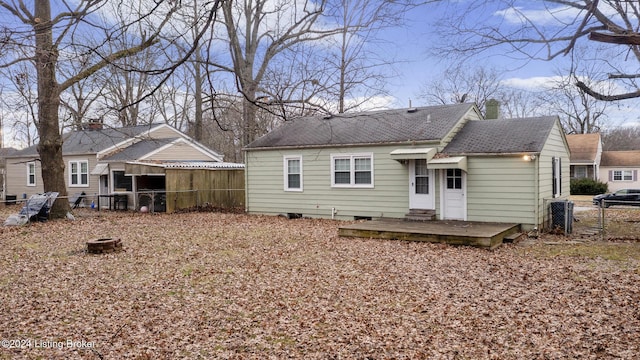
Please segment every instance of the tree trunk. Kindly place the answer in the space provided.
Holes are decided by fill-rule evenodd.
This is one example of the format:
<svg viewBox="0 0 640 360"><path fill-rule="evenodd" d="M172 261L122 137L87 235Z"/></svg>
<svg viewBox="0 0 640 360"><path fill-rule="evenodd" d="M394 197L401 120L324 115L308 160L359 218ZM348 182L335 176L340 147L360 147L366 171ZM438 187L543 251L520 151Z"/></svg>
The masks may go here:
<svg viewBox="0 0 640 360"><path fill-rule="evenodd" d="M203 81L201 72L201 68L202 60L199 51L196 55L196 60L194 64L195 96L195 114L193 134L195 140L201 142L203 139L203 104L202 93Z"/></svg>
<svg viewBox="0 0 640 360"><path fill-rule="evenodd" d="M35 0L35 7L36 23L34 27L36 36L36 47L35 60L38 82L38 122L37 127L39 132L40 140L37 148L40 155L44 192L53 191L58 192L61 199L56 201L50 213L52 218L64 217L71 208L66 198L67 193L64 175L64 163L62 153L62 139L59 128L59 115L60 95L56 78L56 69L58 52L53 43L51 20L51 8L48 0Z"/></svg>

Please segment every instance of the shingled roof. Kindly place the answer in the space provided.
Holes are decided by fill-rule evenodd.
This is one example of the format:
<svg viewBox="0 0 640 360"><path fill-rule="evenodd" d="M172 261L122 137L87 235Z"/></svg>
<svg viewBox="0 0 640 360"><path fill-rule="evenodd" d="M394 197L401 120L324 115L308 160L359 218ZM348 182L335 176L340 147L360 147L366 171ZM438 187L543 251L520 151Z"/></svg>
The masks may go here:
<svg viewBox="0 0 640 360"><path fill-rule="evenodd" d="M626 151L605 151L602 153L601 166L612 167L616 166L627 167L636 167L640 166L640 150L630 150Z"/></svg>
<svg viewBox="0 0 640 360"><path fill-rule="evenodd" d="M340 114L329 117L318 116L310 117L304 117L289 121L245 147L248 150L263 148L325 146L368 144L403 143L409 141L439 141L449 133L455 125L459 121L476 108L473 103L436 106L354 113Z"/></svg>
<svg viewBox="0 0 640 360"><path fill-rule="evenodd" d="M566 136L571 153L570 158L571 163L595 163L597 156L601 137L599 133L595 133L593 134L572 134Z"/></svg>
<svg viewBox="0 0 640 360"><path fill-rule="evenodd" d="M521 153L529 152L540 153L558 117L548 117L535 117L516 119L483 120L469 121L445 148L442 153L452 155L480 154Z"/></svg>
<svg viewBox="0 0 640 360"><path fill-rule="evenodd" d="M153 124L151 125L143 125L119 128L108 128L93 130L83 130L70 132L63 135L63 146L62 150L64 155L85 154L97 153L130 138L143 134L159 124ZM12 157L32 156L38 156L37 146L36 145L17 151L11 154Z"/></svg>
<svg viewBox="0 0 640 360"><path fill-rule="evenodd" d="M101 159L101 161L126 161L135 160L157 149L176 141L179 138L163 138L159 139L145 139L138 142Z"/></svg>

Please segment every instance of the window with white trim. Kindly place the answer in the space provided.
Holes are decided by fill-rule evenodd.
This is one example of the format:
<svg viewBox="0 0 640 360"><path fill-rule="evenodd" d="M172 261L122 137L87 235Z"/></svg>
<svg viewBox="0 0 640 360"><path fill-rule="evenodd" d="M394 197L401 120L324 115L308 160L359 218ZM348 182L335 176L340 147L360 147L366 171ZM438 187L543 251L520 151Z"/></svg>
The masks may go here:
<svg viewBox="0 0 640 360"><path fill-rule="evenodd" d="M630 170L614 170L613 173L613 181L633 181L633 172Z"/></svg>
<svg viewBox="0 0 640 360"><path fill-rule="evenodd" d="M574 177L578 179L588 178L587 177L587 166L582 166L576 165L574 168Z"/></svg>
<svg viewBox="0 0 640 360"><path fill-rule="evenodd" d="M36 163L34 162L29 162L25 165L27 165L27 186L36 186Z"/></svg>
<svg viewBox="0 0 640 360"><path fill-rule="evenodd" d="M303 191L302 160L302 156L284 156L284 191Z"/></svg>
<svg viewBox="0 0 640 360"><path fill-rule="evenodd" d="M331 155L331 165L332 187L364 187L368 188L373 187L373 154L341 154L339 155Z"/></svg>
<svg viewBox="0 0 640 360"><path fill-rule="evenodd" d="M87 159L80 161L69 161L69 187L89 187L89 168Z"/></svg>

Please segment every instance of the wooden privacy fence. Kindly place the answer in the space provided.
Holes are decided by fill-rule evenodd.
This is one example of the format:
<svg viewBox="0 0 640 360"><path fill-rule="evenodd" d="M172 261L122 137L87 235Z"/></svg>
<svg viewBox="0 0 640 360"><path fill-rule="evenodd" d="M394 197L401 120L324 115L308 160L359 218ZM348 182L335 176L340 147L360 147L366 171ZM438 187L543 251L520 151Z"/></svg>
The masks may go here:
<svg viewBox="0 0 640 360"><path fill-rule="evenodd" d="M208 206L228 209L245 207L244 169L175 169L167 168L165 174L166 196L166 212L170 213L180 210L204 206Z"/></svg>

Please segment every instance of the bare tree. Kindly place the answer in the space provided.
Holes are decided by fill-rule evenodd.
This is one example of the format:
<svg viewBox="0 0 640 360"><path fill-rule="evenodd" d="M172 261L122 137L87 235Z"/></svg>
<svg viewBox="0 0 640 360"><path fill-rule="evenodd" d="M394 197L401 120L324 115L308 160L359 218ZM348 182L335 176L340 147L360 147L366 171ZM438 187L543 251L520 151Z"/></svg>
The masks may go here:
<svg viewBox="0 0 640 360"><path fill-rule="evenodd" d="M385 86L388 79L394 76L392 65L397 62L390 57L392 44L381 42L379 34L387 28L401 26L404 13L414 6L410 3L387 0L380 1L362 0L338 0L331 11L336 22L340 27L338 35L330 39L336 51L330 52L323 61L328 64L327 69L333 78L333 84L326 84L332 88L331 93L332 98L338 98L337 113L343 113L352 109L356 109L376 96L386 95Z"/></svg>
<svg viewBox="0 0 640 360"><path fill-rule="evenodd" d="M640 150L640 126L625 126L623 127L618 127L606 130L602 132L603 150L607 151L618 150Z"/></svg>
<svg viewBox="0 0 640 360"><path fill-rule="evenodd" d="M100 99L103 87L97 84L95 77L89 77L79 80L70 86L67 92L61 93L61 105L65 113L62 117L61 125L70 127L76 130L81 130L83 127L83 123L93 116L93 121L102 119L102 114L96 113L94 104ZM59 69L63 76L69 77L85 68L91 63L89 59L90 54L81 54L76 61L66 63Z"/></svg>
<svg viewBox="0 0 640 360"><path fill-rule="evenodd" d="M109 23L97 24L95 15L105 7L106 1L51 2L50 0L34 0L32 7L20 0L12 1L0 0L0 14L7 23L11 23L12 28L3 27L3 33L7 34L2 45L2 61L0 67L7 67L20 62L30 61L34 63L37 76L38 100L38 117L37 126L40 139L38 147L41 163L44 191L57 191L63 197L67 195L64 174L64 163L62 155L62 137L60 131L59 111L61 102L61 94L80 80L89 77L101 69L120 60L138 53L157 44L159 40L159 34L180 2L159 1L139 7L145 11L141 14L129 13L130 21L124 26L113 25ZM102 47L86 47L87 37L103 35L102 44L109 44L112 39L127 35L140 22L146 22L145 32L140 33L136 43L126 48L111 51ZM67 60L74 60L75 53L90 52L99 56L99 60L65 79L58 81L59 62ZM50 214L55 217L63 217L70 208L67 201L56 201ZM133 13L135 8L132 3L120 2L120 6L129 6ZM17 30L12 26L21 26ZM52 3L56 6L52 10Z"/></svg>
<svg viewBox="0 0 640 360"><path fill-rule="evenodd" d="M556 76L547 92L541 92L540 96L546 106L554 113L559 115L565 132L569 134L583 134L600 132L607 117L607 109L610 103L600 101L590 96L581 88L575 85L577 81L573 76ZM588 78L583 82L586 84L591 84Z"/></svg>
<svg viewBox="0 0 640 360"><path fill-rule="evenodd" d="M600 87L593 87L594 82L584 82L585 77L578 74L574 79L576 85L586 94L599 100L613 101L640 97L640 88L636 81L640 76L637 71L640 60L640 10L635 2L624 0L578 0L574 1L558 0L548 0L539 2L512 0L504 0L495 2L477 1L466 2L464 9L455 8L453 12L444 15L440 27L447 30L446 44L437 48L437 51L466 56L483 52L496 47L500 48L503 55L518 58L552 60L572 54L578 45L592 46L590 52L595 55L593 61L599 61L606 65L609 69L602 79L615 83L616 87L606 87L606 89L619 89L614 93L602 92ZM634 64L629 65L631 59Z"/></svg>
<svg viewBox="0 0 640 360"><path fill-rule="evenodd" d="M422 85L419 97L425 100L427 104L447 104L456 103L475 102L484 114L485 105L487 100L494 98L498 99L501 103L505 103L505 99L501 97L500 73L494 69L482 67L470 68L459 64L446 70L442 75L431 82L426 83Z"/></svg>
<svg viewBox="0 0 640 360"><path fill-rule="evenodd" d="M22 142L28 146L31 146L37 143L38 137L36 129L37 115L37 102L36 79L26 64L17 64L15 67L7 69L4 73L13 90L1 97L1 100L10 115L10 125L14 135L14 140L18 142Z"/></svg>

